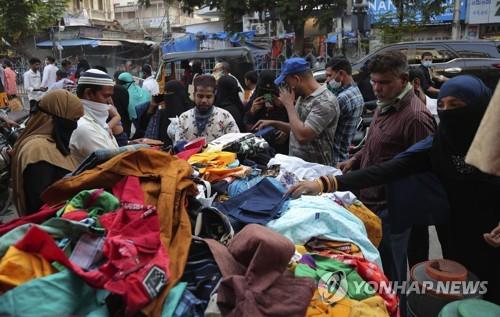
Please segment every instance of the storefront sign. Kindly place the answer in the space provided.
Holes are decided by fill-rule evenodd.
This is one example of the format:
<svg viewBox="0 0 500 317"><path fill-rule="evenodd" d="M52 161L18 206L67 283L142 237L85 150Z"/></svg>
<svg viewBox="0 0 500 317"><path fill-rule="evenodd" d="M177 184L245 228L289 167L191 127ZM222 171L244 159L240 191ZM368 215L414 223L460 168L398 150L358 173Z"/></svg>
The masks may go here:
<svg viewBox="0 0 500 317"><path fill-rule="evenodd" d="M369 0L369 12L372 17L374 21L377 21L378 17L389 13L396 13L397 9L391 0ZM454 0L446 0L445 3L446 9L444 13L433 18L430 22L447 22L452 21L453 17L453 6ZM460 17L461 20L465 20L466 14L466 0L461 0ZM487 0L490 1L500 1L500 0ZM476 1L480 0L475 0Z"/></svg>
<svg viewBox="0 0 500 317"><path fill-rule="evenodd" d="M473 24L500 23L500 0L470 0L469 4L469 8L468 23Z"/></svg>

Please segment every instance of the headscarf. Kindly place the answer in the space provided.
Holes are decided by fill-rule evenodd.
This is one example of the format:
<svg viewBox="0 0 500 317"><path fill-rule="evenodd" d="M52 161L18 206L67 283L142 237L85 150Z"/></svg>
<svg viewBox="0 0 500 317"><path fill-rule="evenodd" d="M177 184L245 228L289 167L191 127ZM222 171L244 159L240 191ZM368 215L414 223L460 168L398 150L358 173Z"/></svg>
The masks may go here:
<svg viewBox="0 0 500 317"><path fill-rule="evenodd" d="M69 152L69 142L70 136L76 125L77 120L84 115L84 111L80 99L64 89L57 89L49 92L42 98L38 106L38 111L34 113L28 122L26 127L15 144L12 155L13 156L11 171L13 178L14 195L18 212L21 214L25 213L26 202L24 190L23 175L24 170L29 164L44 161L58 167L71 171L77 166L77 162Z"/></svg>
<svg viewBox="0 0 500 317"><path fill-rule="evenodd" d="M243 119L243 105L239 96L240 88L239 88L237 80L230 76L222 76L217 83L217 88L215 101L215 105L220 108L224 109L229 112L233 117L239 128L242 132L244 130Z"/></svg>
<svg viewBox="0 0 500 317"><path fill-rule="evenodd" d="M178 116L184 112L194 107L194 105L187 95L184 85L180 81L172 80L167 82L165 86L165 108L160 110L159 111L159 127L160 125L159 134L160 140L166 144L170 146L171 142L167 132L170 124L171 123L170 118L174 118Z"/></svg>
<svg viewBox="0 0 500 317"><path fill-rule="evenodd" d="M130 119L133 120L137 119L136 107L144 104L151 101L151 96L148 91L138 86L135 82L131 74L127 72L123 72L125 73L120 74L118 78L120 81L124 83L123 87L127 88L129 95L129 100L128 111Z"/></svg>
<svg viewBox="0 0 500 317"><path fill-rule="evenodd" d="M443 97L453 96L465 102L466 107L449 110L438 110L440 122L434 143L433 148L437 155L433 155L433 159L434 163L439 165L439 170L451 177L457 177L461 178L465 175L475 174L477 170L471 166L465 163L464 158L472 142L492 96L491 90L477 77L468 75L461 75L453 78L449 80L441 87L438 98L438 105Z"/></svg>
<svg viewBox="0 0 500 317"><path fill-rule="evenodd" d="M220 78L217 82L217 88L215 100L215 105L224 109L224 105L237 105L240 109L244 109L239 95L240 89L237 82L233 77L225 75Z"/></svg>

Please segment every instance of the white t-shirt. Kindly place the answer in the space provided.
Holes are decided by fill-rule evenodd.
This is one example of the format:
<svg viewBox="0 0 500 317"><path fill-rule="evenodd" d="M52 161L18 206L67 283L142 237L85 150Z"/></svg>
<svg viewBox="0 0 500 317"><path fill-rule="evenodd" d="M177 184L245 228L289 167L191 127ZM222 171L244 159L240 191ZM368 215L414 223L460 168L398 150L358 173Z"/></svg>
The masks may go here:
<svg viewBox="0 0 500 317"><path fill-rule="evenodd" d="M70 141L70 148L71 152L78 161L81 162L88 156L98 149L116 149L119 147L114 137L109 130L103 128L89 113L85 112L85 115L78 120L78 128L72 133Z"/></svg>
<svg viewBox="0 0 500 317"><path fill-rule="evenodd" d="M57 68L54 64L49 64L44 67L42 81L41 87L47 87L47 88L53 84L57 81L57 77L56 74L58 70L58 66Z"/></svg>
<svg viewBox="0 0 500 317"><path fill-rule="evenodd" d="M158 83L154 77L155 76L151 76L147 78L146 78L143 83L142 88L148 91L152 97L153 96L158 95L160 91L159 92L159 87Z"/></svg>

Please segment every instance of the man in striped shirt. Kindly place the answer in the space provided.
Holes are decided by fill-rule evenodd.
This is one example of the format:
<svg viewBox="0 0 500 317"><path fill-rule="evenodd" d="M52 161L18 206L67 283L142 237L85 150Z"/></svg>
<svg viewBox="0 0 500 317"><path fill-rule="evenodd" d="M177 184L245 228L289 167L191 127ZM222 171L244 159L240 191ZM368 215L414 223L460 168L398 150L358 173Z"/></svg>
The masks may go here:
<svg viewBox="0 0 500 317"><path fill-rule="evenodd" d="M333 154L335 163L339 163L345 161L349 158L349 147L356 132L356 129L362 114L364 106L364 102L362 94L352 78L352 67L348 60L341 58L334 58L328 61L325 70L328 88L336 95L340 110L338 122L334 140L334 150Z"/></svg>
<svg viewBox="0 0 500 317"><path fill-rule="evenodd" d="M391 159L414 144L432 134L436 130L436 125L431 114L424 104L415 94L413 88L409 82L408 65L405 55L398 51L392 51L375 56L370 62L368 68L374 93L378 100L378 107L373 117L366 143L363 149L347 161L341 163L337 166L344 172L354 169L362 169ZM390 230L385 189L384 185L361 190L359 198L383 220L383 239L379 247L385 272L392 281L406 280L406 244L391 234Z"/></svg>

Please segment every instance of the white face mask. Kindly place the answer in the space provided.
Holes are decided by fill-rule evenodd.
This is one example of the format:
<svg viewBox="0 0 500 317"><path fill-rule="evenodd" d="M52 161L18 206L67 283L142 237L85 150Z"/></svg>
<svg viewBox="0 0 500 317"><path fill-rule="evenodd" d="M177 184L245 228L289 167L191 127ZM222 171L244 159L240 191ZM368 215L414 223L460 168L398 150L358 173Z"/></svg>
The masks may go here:
<svg viewBox="0 0 500 317"><path fill-rule="evenodd" d="M335 78L331 80L328 83L329 86L333 89L339 89L342 85L342 83L338 81L337 82Z"/></svg>
<svg viewBox="0 0 500 317"><path fill-rule="evenodd" d="M430 67L432 65L432 61L422 61L422 65L425 67Z"/></svg>

